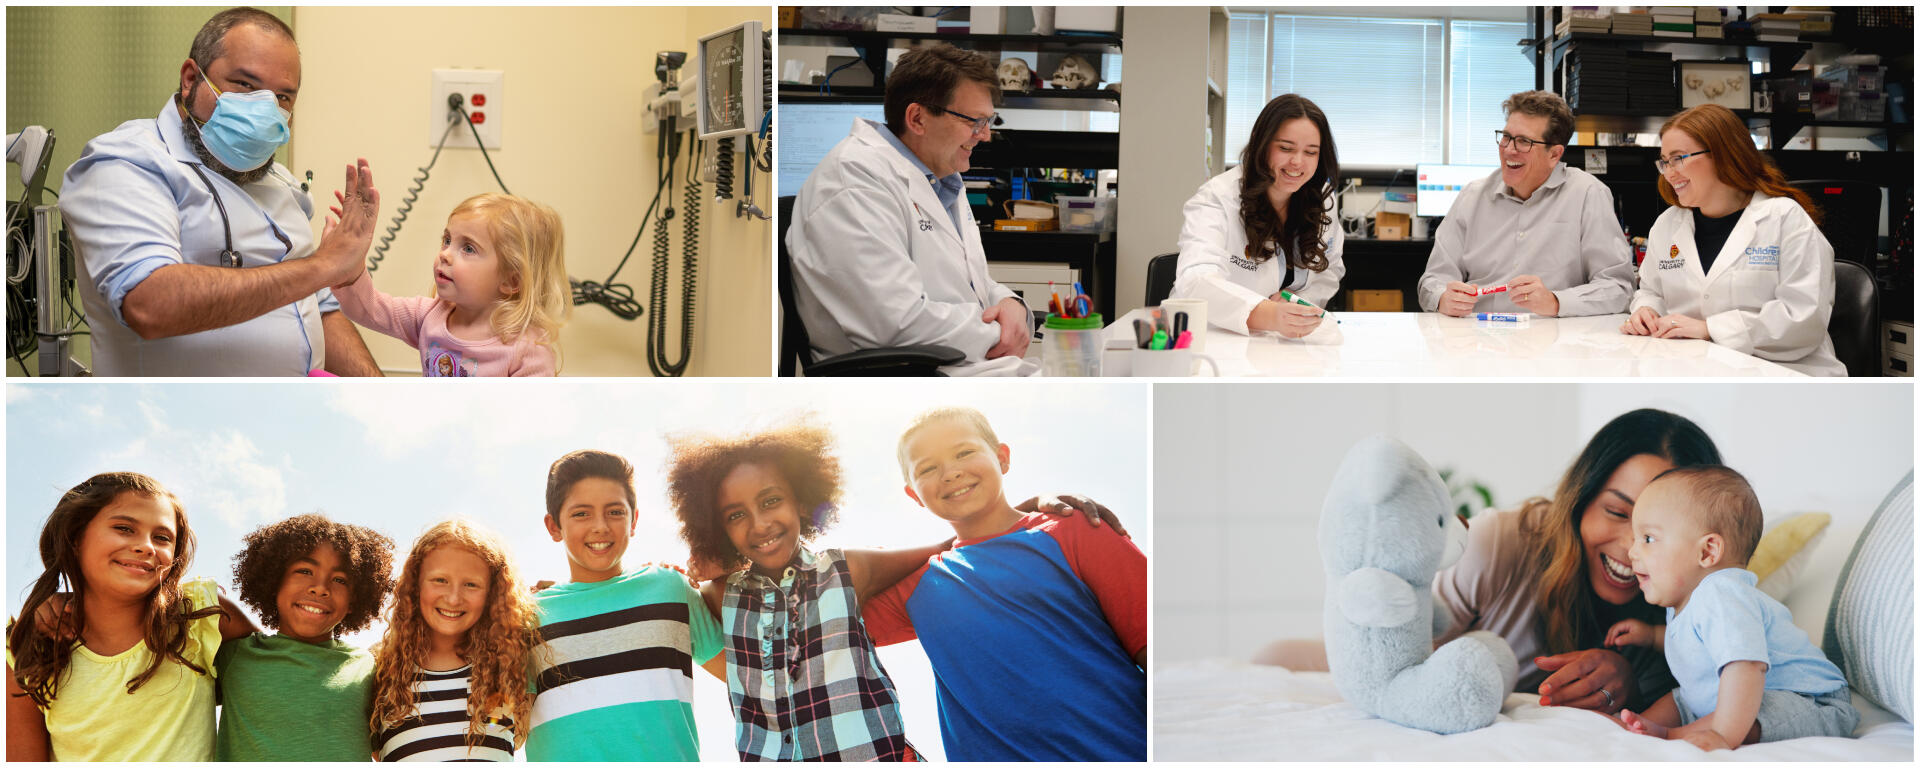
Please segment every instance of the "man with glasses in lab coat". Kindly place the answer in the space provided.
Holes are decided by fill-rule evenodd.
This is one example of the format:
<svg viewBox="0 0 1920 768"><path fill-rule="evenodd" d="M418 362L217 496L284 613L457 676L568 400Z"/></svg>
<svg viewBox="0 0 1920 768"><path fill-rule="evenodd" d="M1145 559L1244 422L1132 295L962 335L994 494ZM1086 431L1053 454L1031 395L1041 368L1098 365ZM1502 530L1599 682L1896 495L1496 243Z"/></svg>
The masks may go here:
<svg viewBox="0 0 1920 768"><path fill-rule="evenodd" d="M1573 114L1561 96L1545 91L1516 93L1502 104L1507 116L1506 129L1495 132L1502 166L1493 174L1467 185L1438 229L1427 267L1417 287L1422 309L1459 317L1485 312L1526 312L1549 317L1624 313L1633 290L1633 266L1628 242L1616 220L1611 191L1592 175L1560 162L1573 133Z"/></svg>
<svg viewBox="0 0 1920 768"><path fill-rule="evenodd" d="M885 125L861 118L810 175L796 198L786 238L794 277L796 309L805 324L816 359L867 349L936 343L964 353L965 362L941 368L948 375L1033 375L1039 368L1022 360L1032 336L1031 312L1014 292L992 280L960 175L969 168L972 148L990 137L999 90L994 62L983 55L938 42L901 54L885 87Z"/></svg>

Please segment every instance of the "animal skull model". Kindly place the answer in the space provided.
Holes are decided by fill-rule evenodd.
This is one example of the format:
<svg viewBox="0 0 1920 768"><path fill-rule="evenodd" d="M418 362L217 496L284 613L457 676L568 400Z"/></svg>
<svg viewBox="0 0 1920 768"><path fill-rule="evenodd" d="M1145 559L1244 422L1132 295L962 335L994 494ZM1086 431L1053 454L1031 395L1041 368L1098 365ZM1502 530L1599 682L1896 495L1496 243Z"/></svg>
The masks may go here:
<svg viewBox="0 0 1920 768"><path fill-rule="evenodd" d="M1090 89L1098 84L1098 73L1088 60L1078 54L1070 54L1064 58L1052 76L1051 81L1054 87L1065 89Z"/></svg>
<svg viewBox="0 0 1920 768"><path fill-rule="evenodd" d="M1002 61L998 68L998 80L1002 90L1026 92L1032 88L1033 80L1033 73L1025 59L1011 58Z"/></svg>

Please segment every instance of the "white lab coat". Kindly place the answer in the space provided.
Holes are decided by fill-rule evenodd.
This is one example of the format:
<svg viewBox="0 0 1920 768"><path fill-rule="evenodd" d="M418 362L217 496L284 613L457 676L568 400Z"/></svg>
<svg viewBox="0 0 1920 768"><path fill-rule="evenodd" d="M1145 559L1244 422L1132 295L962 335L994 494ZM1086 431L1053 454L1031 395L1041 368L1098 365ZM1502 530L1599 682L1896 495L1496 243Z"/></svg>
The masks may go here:
<svg viewBox="0 0 1920 768"><path fill-rule="evenodd" d="M1176 280L1171 297L1206 299L1209 325L1248 335L1247 319L1256 306L1283 288L1322 307L1337 291L1345 269L1343 258L1344 235L1332 200L1326 205L1330 222L1324 234L1328 267L1321 272L1295 268L1293 283L1281 285L1286 273L1285 252L1258 264L1245 258L1247 239L1239 208L1240 168L1232 169L1205 182L1183 207L1184 222L1179 239L1179 255Z"/></svg>
<svg viewBox="0 0 1920 768"><path fill-rule="evenodd" d="M1031 374L1038 368L1010 357L987 361L985 355L1000 339L1000 324L980 321L986 308L1017 294L992 280L974 218L964 194L953 203L959 230L922 172L888 141L885 125L861 118L813 171L798 194L786 237L793 271L796 309L807 329L815 357L827 357L864 349L921 344L941 344L964 352L968 363L942 369L950 375Z"/></svg>
<svg viewBox="0 0 1920 768"><path fill-rule="evenodd" d="M1701 271L1690 208L1672 206L1657 219L1648 238L1648 250L1639 271L1640 285L1628 311L1649 307L1661 314L1680 314L1705 319L1712 342L1812 375L1845 376L1847 370L1837 359L1827 329L1835 294L1832 247L1796 200L1755 192L1708 272Z"/></svg>

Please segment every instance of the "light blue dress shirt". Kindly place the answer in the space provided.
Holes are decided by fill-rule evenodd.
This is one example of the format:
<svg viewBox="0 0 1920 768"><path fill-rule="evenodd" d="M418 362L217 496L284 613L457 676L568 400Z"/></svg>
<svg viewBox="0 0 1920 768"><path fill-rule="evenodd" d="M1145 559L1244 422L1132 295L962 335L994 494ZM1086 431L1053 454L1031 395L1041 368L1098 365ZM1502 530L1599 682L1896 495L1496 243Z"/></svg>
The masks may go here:
<svg viewBox="0 0 1920 768"><path fill-rule="evenodd" d="M948 213L957 233L963 225L955 203L964 190L964 182L961 175L956 172L944 177L936 177L930 169L892 131L883 127L879 132L893 147L919 171L923 174L931 185L937 198Z"/></svg>
<svg viewBox="0 0 1920 768"><path fill-rule="evenodd" d="M1710 573L1694 590L1681 613L1668 608L1664 651L1671 671L1678 684L1675 695L1688 710L1701 718L1716 710L1721 668L1734 661L1759 661L1767 664L1764 689L1787 691L1813 696L1838 690L1847 684L1840 672L1810 640L1807 634L1793 623L1787 607L1757 589L1757 576L1750 570L1731 568Z"/></svg>
<svg viewBox="0 0 1920 768"><path fill-rule="evenodd" d="M201 166L182 132L182 120L170 96L155 119L132 120L89 142L65 175L59 207L77 252L79 291L90 328L94 373L109 376L301 376L325 363L321 314L339 309L328 288L237 325L179 336L144 341L126 325L121 311L126 294L159 268L182 263L219 267L227 232L208 183L224 203L235 249L246 269L309 256L316 245L309 225L313 203L278 163L266 177L243 188L207 168L204 182L191 166Z"/></svg>

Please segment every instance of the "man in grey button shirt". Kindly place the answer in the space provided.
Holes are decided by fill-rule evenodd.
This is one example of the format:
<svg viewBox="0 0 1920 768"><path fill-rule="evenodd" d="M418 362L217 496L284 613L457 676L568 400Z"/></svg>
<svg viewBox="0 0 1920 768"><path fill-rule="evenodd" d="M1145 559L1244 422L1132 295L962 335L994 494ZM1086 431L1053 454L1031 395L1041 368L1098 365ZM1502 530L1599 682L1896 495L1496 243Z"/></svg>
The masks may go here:
<svg viewBox="0 0 1920 768"><path fill-rule="evenodd" d="M1496 132L1502 165L1496 173L1467 185L1438 229L1427 267L1417 288L1422 309L1465 317L1476 312L1529 312L1547 317L1624 313L1633 291L1633 270L1628 243L1615 220L1612 192L1592 175L1559 162L1573 133L1573 115L1563 98L1548 91L1528 91L1515 94L1502 104L1507 116L1505 131ZM1480 293L1504 285L1504 293Z"/></svg>

